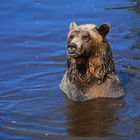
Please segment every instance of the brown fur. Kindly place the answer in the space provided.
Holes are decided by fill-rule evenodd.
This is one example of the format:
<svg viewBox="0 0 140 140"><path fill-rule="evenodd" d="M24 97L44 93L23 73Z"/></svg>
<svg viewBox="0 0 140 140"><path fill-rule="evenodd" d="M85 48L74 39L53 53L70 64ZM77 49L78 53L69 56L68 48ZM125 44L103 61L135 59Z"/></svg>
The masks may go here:
<svg viewBox="0 0 140 140"><path fill-rule="evenodd" d="M107 26L103 26L102 25L101 30L97 26L93 24L89 24L78 26L77 27L75 23L73 26L71 25L69 34L68 35L68 43L73 42L77 43L78 48L77 51L78 56L74 57L68 55L67 64L68 69L64 77L68 80L65 81L63 77L63 79L60 85L61 89L67 94L69 98L76 101L80 101L81 97L77 98L76 95L76 91L77 93L79 89L81 93L82 94L78 96L83 96L83 101L91 99L98 97L110 97L114 98L119 97L123 95L123 90L121 87L120 82L116 74L115 69L115 65L112 54L111 46L108 42L105 37L107 30L109 31L109 27ZM74 94L70 93L66 93L68 89L69 88L70 88L69 84L73 84L74 85L74 89L72 89L68 92L74 92ZM114 95L115 90L118 90L119 88L120 92L116 91L117 92L115 93L119 95ZM89 96L88 99L84 97L84 94L90 94L85 96ZM106 89L106 86L110 88L114 88L112 89ZM81 40L84 36L85 40ZM113 85L114 82L114 87ZM88 92L90 91L91 93ZM113 93L108 93L111 92Z"/></svg>

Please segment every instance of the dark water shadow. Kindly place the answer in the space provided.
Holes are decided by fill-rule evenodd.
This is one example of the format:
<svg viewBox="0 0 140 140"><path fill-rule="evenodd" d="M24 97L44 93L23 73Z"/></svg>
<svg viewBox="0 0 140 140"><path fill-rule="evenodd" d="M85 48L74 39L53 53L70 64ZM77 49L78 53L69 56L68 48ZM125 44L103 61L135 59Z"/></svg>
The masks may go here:
<svg viewBox="0 0 140 140"><path fill-rule="evenodd" d="M105 10L118 10L131 9L140 8L140 2L138 2L134 5L130 6L122 6L109 8L105 8Z"/></svg>
<svg viewBox="0 0 140 140"><path fill-rule="evenodd" d="M124 105L124 101L123 98L119 98L121 99L96 99L92 101L82 103L74 102L73 102L68 99L66 99L67 109L68 124L68 130L67 130L69 135L72 136L90 137L93 136L101 137L110 135L114 135L108 130L110 130L112 125L114 125L117 121L118 120L117 109L118 109Z"/></svg>

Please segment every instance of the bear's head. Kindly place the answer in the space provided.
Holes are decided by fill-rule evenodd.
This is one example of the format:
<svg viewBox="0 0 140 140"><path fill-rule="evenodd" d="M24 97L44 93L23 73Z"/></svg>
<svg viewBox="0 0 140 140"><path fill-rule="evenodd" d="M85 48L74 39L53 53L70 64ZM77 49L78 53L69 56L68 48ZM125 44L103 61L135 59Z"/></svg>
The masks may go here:
<svg viewBox="0 0 140 140"><path fill-rule="evenodd" d="M102 83L106 78L108 76L112 73L115 73L115 64L113 60L112 51L111 47L107 40L106 41L106 36L110 29L110 25L108 24L104 24L99 27L93 24L86 24L78 26L77 27L76 23L72 22L70 25L70 29L69 31L67 41L68 39L68 50L67 48L68 55L68 59L67 63L68 69L68 75L71 81L76 83L91 84L95 82L95 81L98 83Z"/></svg>
<svg viewBox="0 0 140 140"><path fill-rule="evenodd" d="M99 50L101 46L101 44L105 37L107 33L108 33L110 29L110 25L108 24L104 24L99 27L93 24L86 24L78 26L77 27L76 23L72 22L70 25L70 29L68 35L68 55L72 57L81 57L79 56L86 57L90 57L90 56L95 54L95 52Z"/></svg>

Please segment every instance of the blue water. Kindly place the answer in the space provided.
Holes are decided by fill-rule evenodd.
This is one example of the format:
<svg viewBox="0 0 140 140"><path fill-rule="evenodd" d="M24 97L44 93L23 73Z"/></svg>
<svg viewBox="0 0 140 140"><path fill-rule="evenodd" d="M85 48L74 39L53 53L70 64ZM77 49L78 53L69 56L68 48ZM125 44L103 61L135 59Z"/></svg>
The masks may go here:
<svg viewBox="0 0 140 140"><path fill-rule="evenodd" d="M103 137L109 139L140 139L140 6L137 4L138 0L99 0L86 0L82 1L78 0L74 1L70 0L8 0L1 0L0 3L0 139L36 139L46 138L49 136L68 136L91 137ZM67 46L66 41L69 25L71 21L75 21L79 25L85 23L93 23L99 25L106 22L110 23L112 27L110 34L107 37L112 45L114 55L116 62L116 69L121 78L125 91L125 97L122 99L112 100L102 99L84 103L74 103L67 99L58 86L66 68L66 50Z"/></svg>

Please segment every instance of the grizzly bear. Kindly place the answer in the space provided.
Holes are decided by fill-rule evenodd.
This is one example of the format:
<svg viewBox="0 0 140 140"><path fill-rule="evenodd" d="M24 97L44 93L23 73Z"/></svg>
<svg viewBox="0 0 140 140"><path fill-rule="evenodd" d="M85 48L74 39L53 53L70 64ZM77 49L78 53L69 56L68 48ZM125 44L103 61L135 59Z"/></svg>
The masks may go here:
<svg viewBox="0 0 140 140"><path fill-rule="evenodd" d="M124 95L124 91L121 85L121 83L117 74L116 75L115 66L114 59L113 59L111 46L108 42L106 38L106 36L110 29L110 25L108 24L104 24L99 27L93 24L85 24L78 26L77 27L76 23L72 22L70 25L70 29L68 34L67 61L67 70L63 77L62 82L61 80L60 87L61 89L68 97L69 98L74 101L85 101L93 99L100 97L109 98L118 98Z"/></svg>

